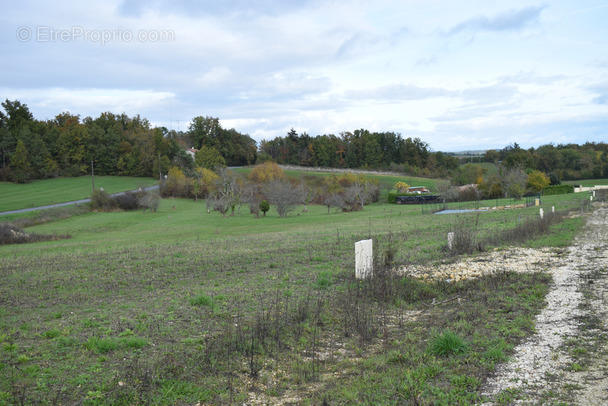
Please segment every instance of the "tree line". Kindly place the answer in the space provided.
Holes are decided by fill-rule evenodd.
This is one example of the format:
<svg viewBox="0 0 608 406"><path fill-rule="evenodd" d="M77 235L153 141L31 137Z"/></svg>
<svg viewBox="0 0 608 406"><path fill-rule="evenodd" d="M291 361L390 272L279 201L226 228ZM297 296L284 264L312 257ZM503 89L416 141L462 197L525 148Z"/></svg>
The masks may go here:
<svg viewBox="0 0 608 406"><path fill-rule="evenodd" d="M167 174L171 166L194 168L194 160L185 152L188 147L200 148L205 145L212 154L219 154L223 163L229 165L246 165L255 163L257 152L256 142L252 138L233 129L224 129L219 124L219 120L211 117L195 117L186 132L169 131L164 127L152 127L148 120L139 116L130 117L125 114L102 113L96 118L89 117L83 118L65 111L51 120L35 120L27 105L17 101L5 100L0 111L0 179L18 182L61 176L78 176L92 171L100 175L124 175L146 177L158 177L162 174Z"/></svg>
<svg viewBox="0 0 608 406"><path fill-rule="evenodd" d="M489 150L485 152L483 160L487 162L500 163L507 168L518 168L542 171L548 175L553 183L559 180L595 179L608 178L608 144L604 142L597 143L593 142L588 142L582 145L572 144L561 144L557 145L549 144L543 145L537 148L523 149L516 143L499 150Z"/></svg>
<svg viewBox="0 0 608 406"><path fill-rule="evenodd" d="M408 173L415 176L430 177L447 177L450 172L458 168L459 163L458 159L447 155L441 152L434 152L430 150L429 145L418 138L403 138L400 134L392 132L371 132L365 129L361 129L350 132L343 132L338 136L331 134L319 135L315 137L311 136L306 133L299 134L292 128L285 137L277 137L271 140L262 140L259 147L260 160L272 160L280 164L287 164L318 167L387 169L395 171Z"/></svg>
<svg viewBox="0 0 608 406"><path fill-rule="evenodd" d="M94 118L85 118L65 112L49 120L36 120L25 103L6 99L0 111L0 180L23 182L34 179L62 176L77 176L95 171L98 175L121 175L157 177L168 174L171 167L178 168L194 179L198 167L210 169L223 166L241 166L270 161L282 164L336 168L359 168L386 169L414 176L448 178L461 176L460 160L448 153L432 151L428 144L418 138L404 138L395 132L371 132L365 129L346 132L313 136L291 130L284 136L262 141L258 145L250 136L221 126L218 118L199 116L192 119L187 131L168 130L164 127L153 127L146 118L105 112ZM483 161L499 163L507 169L538 170L547 174L553 184L563 180L599 178L608 177L608 143L544 145L537 148L523 149L517 144L510 145L501 150L488 150L483 157ZM187 147L199 150L194 159L186 151ZM459 179L458 184L475 183L467 179Z"/></svg>

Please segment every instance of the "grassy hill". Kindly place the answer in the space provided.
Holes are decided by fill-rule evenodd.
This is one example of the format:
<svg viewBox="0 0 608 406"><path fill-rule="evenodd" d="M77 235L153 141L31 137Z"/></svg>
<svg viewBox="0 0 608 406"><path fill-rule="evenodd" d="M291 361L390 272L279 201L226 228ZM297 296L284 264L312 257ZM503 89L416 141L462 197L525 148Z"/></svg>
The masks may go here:
<svg viewBox="0 0 608 406"><path fill-rule="evenodd" d="M130 212L90 213L28 228L28 232L70 234L72 239L0 247L0 404L18 403L21 395L36 404L52 399L61 404L186 404L252 403L256 399L271 404L288 398L299 404L403 403L415 400L423 404L473 404L480 401L479 388L483 378L508 356L514 345L532 331L534 314L540 310L550 281L545 275L502 275L461 282L426 282L390 272L365 283L354 279L354 242L372 237L377 267L387 262L397 265L413 262L427 265L431 275L434 262L450 258L444 249L447 232L458 226L473 227L480 237L492 235L538 217L538 208L460 215L423 215L420 206L368 205L360 212L338 213L317 205L302 213L301 207L280 219L273 207L266 217L254 218L244 206L234 217L223 217L218 212L207 213L205 203L181 199L164 199L157 213ZM566 245L582 222L576 217L552 227L553 233L535 240L534 244ZM543 198L545 208L577 209L586 195L565 195ZM463 346L440 348L443 337L455 337ZM431 301L448 301L449 306L430 306Z"/></svg>
<svg viewBox="0 0 608 406"><path fill-rule="evenodd" d="M92 182L90 176L37 180L24 184L19 184L7 182L0 182L0 211L5 211L35 207L89 198L92 191ZM109 194L136 189L140 186L149 186L155 184L157 180L150 178L143 178L112 176L95 176L95 188L103 187Z"/></svg>

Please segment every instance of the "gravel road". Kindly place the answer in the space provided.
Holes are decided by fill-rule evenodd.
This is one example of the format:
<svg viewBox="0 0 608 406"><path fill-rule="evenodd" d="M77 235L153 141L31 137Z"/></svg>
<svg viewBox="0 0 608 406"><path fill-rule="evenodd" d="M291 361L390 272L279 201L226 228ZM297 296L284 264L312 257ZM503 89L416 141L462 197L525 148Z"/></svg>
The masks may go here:
<svg viewBox="0 0 608 406"><path fill-rule="evenodd" d="M608 306L608 230L608 206L597 207L588 217L585 228L577 237L572 246L559 258L555 258L548 270L553 274L554 286L546 298L547 306L536 319L536 334L517 347L509 362L497 368L496 372L484 385L482 393L491 400L483 405L506 404L538 405L542 404L607 405L608 401L608 355L606 346Z"/></svg>

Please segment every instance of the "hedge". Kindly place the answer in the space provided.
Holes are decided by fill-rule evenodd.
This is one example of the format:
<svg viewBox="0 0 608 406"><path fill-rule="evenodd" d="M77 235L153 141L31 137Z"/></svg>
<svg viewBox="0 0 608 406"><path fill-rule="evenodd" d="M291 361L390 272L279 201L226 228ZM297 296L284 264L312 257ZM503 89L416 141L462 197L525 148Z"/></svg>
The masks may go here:
<svg viewBox="0 0 608 406"><path fill-rule="evenodd" d="M573 185L569 185L563 184L565 185L555 185L546 187L543 191L543 195L554 195L561 194L574 193L574 187Z"/></svg>

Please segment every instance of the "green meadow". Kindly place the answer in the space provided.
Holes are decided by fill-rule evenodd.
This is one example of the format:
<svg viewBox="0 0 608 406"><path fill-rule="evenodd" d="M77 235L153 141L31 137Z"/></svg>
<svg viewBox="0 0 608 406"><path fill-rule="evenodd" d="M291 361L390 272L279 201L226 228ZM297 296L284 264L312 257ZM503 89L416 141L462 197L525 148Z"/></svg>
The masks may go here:
<svg viewBox="0 0 608 406"><path fill-rule="evenodd" d="M567 181L563 181L564 184L579 185L585 187L592 187L598 185L608 185L608 179L584 179L586 180Z"/></svg>
<svg viewBox="0 0 608 406"><path fill-rule="evenodd" d="M61 178L34 181L24 184L18 184L10 182L0 182L0 212L35 207L84 199L90 196L92 189L92 180L90 176L83 177ZM96 176L94 180L96 188L103 187L109 194L136 189L140 186L148 186L156 184L157 180L150 178L143 178L112 176Z"/></svg>
<svg viewBox="0 0 608 406"><path fill-rule="evenodd" d="M484 400L478 391L486 376L508 357L515 345L534 331L534 315L540 311L551 280L546 274L520 275L503 274L459 282L425 281L394 273L393 269L407 263L428 264L455 259L445 249L447 232L464 225L480 240L538 218L539 207L461 214L423 214L420 205L372 204L357 212L344 213L311 204L305 213L300 206L283 219L274 210L256 219L244 205L231 217L208 211L203 200L163 199L158 212L90 212L25 228L27 232L71 235L70 239L0 247L0 405L25 403L40 404L130 405L137 404L323 404L475 404ZM542 206L547 214L553 208L567 218L550 226L550 232L522 243L533 246L554 246L557 252L569 244L582 225L589 194L544 196ZM377 277L365 282L354 279L354 242L373 238ZM509 246L511 241L498 242L487 250Z"/></svg>

